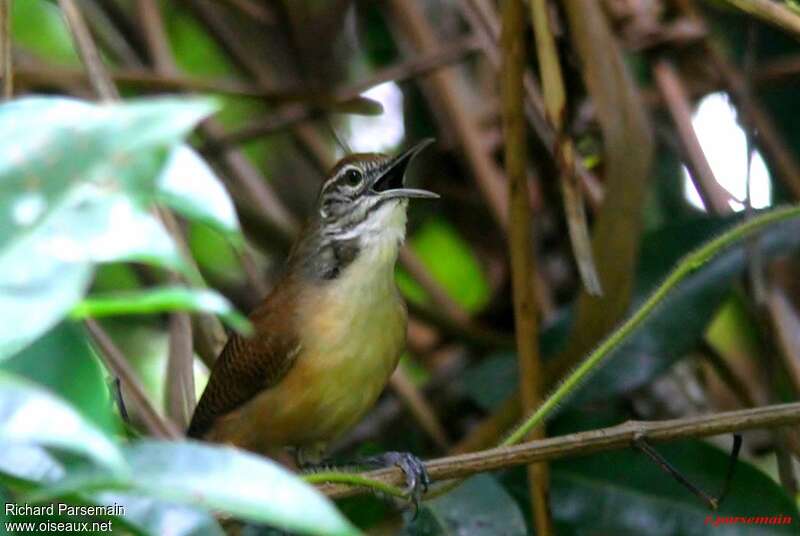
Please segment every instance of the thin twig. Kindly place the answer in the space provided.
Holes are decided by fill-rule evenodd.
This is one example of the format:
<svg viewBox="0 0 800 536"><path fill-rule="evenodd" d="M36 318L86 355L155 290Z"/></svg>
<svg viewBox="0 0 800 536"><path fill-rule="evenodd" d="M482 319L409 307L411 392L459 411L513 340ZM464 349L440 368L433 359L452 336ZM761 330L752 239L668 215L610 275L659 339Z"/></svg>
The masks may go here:
<svg viewBox="0 0 800 536"><path fill-rule="evenodd" d="M582 192L576 172L576 164L577 156L574 144L566 129L567 109L566 91L555 39L550 27L548 4L546 0L532 0L531 5L531 13L535 34L537 55L539 62L547 119L556 134L554 145L554 156L558 170L568 229L572 248L580 277L587 292L592 295L602 295L602 289L592 250L592 245Z"/></svg>
<svg viewBox="0 0 800 536"><path fill-rule="evenodd" d="M465 343L471 344L481 348L498 349L514 349L514 339L505 333L493 330L472 322L465 323L461 322L455 322L452 317L432 308L420 306L410 302L408 306L410 314L420 321L436 328L444 335L448 335Z"/></svg>
<svg viewBox="0 0 800 536"><path fill-rule="evenodd" d="M707 340L703 340L700 345L699 349L702 357L709 363L719 378L723 381L738 400L743 407L755 407L756 403L748 385L739 377L729 364Z"/></svg>
<svg viewBox="0 0 800 536"><path fill-rule="evenodd" d="M77 0L76 4L80 9L82 15L99 50L103 51L104 55L110 62L127 64L132 66L141 67L142 63L130 41L126 37L124 32L118 32L114 22L118 20L111 5L117 3L106 0ZM139 37L139 27L131 25L127 30L128 35Z"/></svg>
<svg viewBox="0 0 800 536"><path fill-rule="evenodd" d="M390 386L417 423L427 434L438 448L445 452L449 447L449 441L445 429L425 395L415 386L401 365L399 366L392 375L390 379Z"/></svg>
<svg viewBox="0 0 800 536"><path fill-rule="evenodd" d="M107 72L97 48L86 24L80 12L75 4L74 0L58 0L63 15L71 32L78 51L86 68L91 83L100 98L105 101L119 100L119 94Z"/></svg>
<svg viewBox="0 0 800 536"><path fill-rule="evenodd" d="M232 6L248 17L252 18L262 24L268 25L276 23L276 16L268 7L253 0L222 0L224 1Z"/></svg>
<svg viewBox="0 0 800 536"><path fill-rule="evenodd" d="M164 28L159 6L156 0L137 0L137 9L140 20L140 27L143 28L151 62L158 73L162 75L175 74L177 70L166 33Z"/></svg>
<svg viewBox="0 0 800 536"><path fill-rule="evenodd" d="M353 84L334 89L328 100L332 102L346 102L358 97L371 88L387 82L398 82L428 74L457 61L461 61L470 54L476 51L476 43L474 38L466 37L455 42L378 71L367 79ZM284 107L262 118L255 119L234 131L224 135L217 141L221 143L238 144L285 129L302 121L306 121L323 113L322 108L296 104L298 105Z"/></svg>
<svg viewBox="0 0 800 536"><path fill-rule="evenodd" d="M482 450L497 444L500 440L514 425L518 423L522 415L520 405L519 395L515 394L504 401L487 417L478 424L462 439L451 449L450 454L460 454Z"/></svg>
<svg viewBox="0 0 800 536"><path fill-rule="evenodd" d="M699 140L692 124L692 109L687 93L677 72L669 60L665 59L658 59L653 66L653 73L656 84L659 89L678 132L682 147L686 154L685 160L694 184L705 206L710 212L723 213L730 211L730 201L733 197L720 184L717 180L701 146Z"/></svg>
<svg viewBox="0 0 800 536"><path fill-rule="evenodd" d="M194 355L192 347L193 340L190 314L177 312L171 314L169 318L169 348L167 362L166 387L165 397L167 412L170 418L182 428L188 426L196 404L194 374Z"/></svg>
<svg viewBox="0 0 800 536"><path fill-rule="evenodd" d="M2 62L3 92L3 100L7 100L12 99L14 83L13 78L14 74L13 63L11 31L11 16L12 0L0 0L0 62Z"/></svg>
<svg viewBox="0 0 800 536"><path fill-rule="evenodd" d="M432 275L422 261L410 247L404 246L400 251L399 259L402 265L428 294L435 305L449 316L452 321L465 326L470 320L469 314L452 298L439 282L434 279Z"/></svg>
<svg viewBox="0 0 800 536"><path fill-rule="evenodd" d="M215 79L190 77L172 74L160 74L139 67L135 68L118 68L109 71L110 78L117 84L130 86L146 91L190 91L227 94L238 96L258 98L276 102L292 100L301 100L304 96L290 90L273 89L230 79ZM84 70L61 66L26 61L16 66L15 74L20 83L43 85L52 84L56 82L82 84L89 80Z"/></svg>
<svg viewBox="0 0 800 536"><path fill-rule="evenodd" d="M470 115L469 110L458 88L458 80L453 69L442 69L431 74L427 79L436 96L436 105L442 109L443 115L447 120L446 128L456 137L470 166L474 178L481 192L487 201L492 214L500 227L505 228L508 223L507 204L506 195L500 170L494 162L483 143L483 138L475 118ZM432 25L421 9L419 0L390 0L387 4L390 8L393 20L412 44L415 53L426 53L438 49L440 40L437 36Z"/></svg>
<svg viewBox="0 0 800 536"><path fill-rule="evenodd" d="M168 415L184 430L188 425L196 406L193 341L191 317L187 313L175 312L169 316L169 341L167 361L166 390L166 406ZM158 4L153 0L138 0L138 9L151 61L159 74L165 75L176 74L177 68L169 44ZM187 244L183 230L173 216L167 210L161 210L160 214L170 233L181 246L185 257L191 259L191 252ZM180 283L181 279L175 276L175 282Z"/></svg>
<svg viewBox="0 0 800 536"><path fill-rule="evenodd" d="M499 44L500 34L500 21L491 5L485 0L461 0L462 11L480 40L485 54L490 63L499 74L501 66L501 57ZM525 92L525 113L530 125L541 141L544 148L555 158L556 133L545 118L545 110L544 101L538 86L538 82L530 69L525 69L523 81ZM580 183L592 209L598 209L603 202L603 189L597 179L578 158L575 163L575 172L580 179Z"/></svg>
<svg viewBox="0 0 800 536"><path fill-rule="evenodd" d="M700 498L711 510L716 510L720 504L717 499L695 485L657 451L649 443L645 437L635 437L633 443L633 445L640 450L668 474L674 478L696 496Z"/></svg>
<svg viewBox="0 0 800 536"><path fill-rule="evenodd" d="M719 75L727 91L737 106L742 124L748 127L751 136L761 150L770 168L775 170L778 177L793 194L796 199L800 199L800 165L791 150L781 137L770 116L755 97L750 89L747 79L729 59L718 42L708 37L702 41L704 52ZM707 26L695 3L690 0L678 0L677 5L687 18Z"/></svg>
<svg viewBox="0 0 800 536"><path fill-rule="evenodd" d="M636 437L645 437L652 443L668 442L688 438L700 438L754 429L770 429L800 423L800 402L662 421L630 421L616 426L528 442L509 447L499 447L479 452L439 458L426 462L427 471L433 480L443 480L468 477L474 474L538 462L588 455L593 453L630 447ZM392 485L403 485L405 477L399 468L387 468L364 473L360 476ZM363 490L346 486L329 484L321 486L321 490L329 496L337 498L362 493Z"/></svg>
<svg viewBox="0 0 800 536"><path fill-rule="evenodd" d="M709 40L705 40L707 55L719 73L727 90L741 114L741 122L748 128L756 144L761 150L770 168L774 168L779 179L792 193L795 199L800 199L800 165L792 150L783 139L769 114L759 100L754 96L746 79L739 70L727 58L718 44Z"/></svg>
<svg viewBox="0 0 800 536"><path fill-rule="evenodd" d="M111 373L118 378L130 398L131 405L136 408L136 412L140 417L148 432L155 437L163 439L179 439L182 435L175 424L159 415L149 400L134 371L125 357L102 327L94 319L86 319L85 324L99 349L99 353Z"/></svg>

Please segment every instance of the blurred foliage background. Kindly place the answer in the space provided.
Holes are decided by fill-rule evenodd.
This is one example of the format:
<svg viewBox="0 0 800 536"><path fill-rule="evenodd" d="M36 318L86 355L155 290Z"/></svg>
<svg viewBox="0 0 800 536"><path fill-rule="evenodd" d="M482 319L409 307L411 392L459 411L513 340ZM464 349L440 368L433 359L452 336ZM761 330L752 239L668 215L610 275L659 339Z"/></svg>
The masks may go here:
<svg viewBox="0 0 800 536"><path fill-rule="evenodd" d="M230 449L179 440L228 329L248 331L245 314L268 292L329 168L346 152L395 152L429 135L438 139L412 166L411 181L441 194L440 202L414 204L396 278L410 309L408 352L374 411L335 447L336 457L404 449L426 458L493 447L521 416L508 237L510 226L500 83L504 75L500 6L492 0L7 0L5 102L0 109L0 496L5 503L125 505L125 516L56 515L62 521L110 519L120 534L269 534L268 526L319 534L528 534L534 531L524 467L474 476L452 493L423 504L417 518L372 495L331 502L272 462ZM524 120L535 269L533 273L545 391L554 385L654 288L684 254L759 210L800 198L800 35L796 3L765 0L790 21L782 26L736 7L739 2L675 0L525 2ZM675 418L796 400L800 391L800 293L797 258L800 224L791 221L770 228L758 239L730 249L691 275L547 425L551 436L639 420ZM706 534L707 507L638 450L628 449L550 463L550 507L556 534ZM744 448L719 515L791 516L793 524L760 526L760 533L796 533L800 436L794 428L744 433ZM703 490L718 490L725 478L730 436L660 445L658 451ZM555 45L555 70L529 20L532 6L544 6ZM87 71L86 49L75 48L75 36L94 41L110 80ZM754 527L724 524L715 534L751 534ZM0 513L3 521L41 521L50 517ZM585 290L595 274L603 294ZM565 102L552 109L561 84Z"/></svg>

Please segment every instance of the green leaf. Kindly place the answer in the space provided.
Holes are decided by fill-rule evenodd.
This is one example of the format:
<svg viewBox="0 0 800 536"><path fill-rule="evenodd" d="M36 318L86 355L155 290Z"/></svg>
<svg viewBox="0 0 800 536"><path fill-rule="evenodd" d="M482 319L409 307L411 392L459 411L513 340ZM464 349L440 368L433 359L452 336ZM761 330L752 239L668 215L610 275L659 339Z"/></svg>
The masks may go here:
<svg viewBox="0 0 800 536"><path fill-rule="evenodd" d="M70 452L87 458L117 474L126 472L127 466L117 446L106 437L103 433L62 400L29 382L6 372L0 371L0 444L18 444L37 445Z"/></svg>
<svg viewBox="0 0 800 536"><path fill-rule="evenodd" d="M74 318L101 317L126 314L152 314L171 311L207 312L218 315L234 329L245 334L252 332L252 328L248 320L234 309L231 303L217 292L207 289L194 289L183 287L172 286L159 288L117 292L112 294L91 296L76 304L70 314Z"/></svg>
<svg viewBox="0 0 800 536"><path fill-rule="evenodd" d="M89 502L99 505L114 506L121 506L124 512L120 519L127 525L149 535L158 535L167 534L177 536L224 536L225 533L211 514L199 509L158 499L130 494L111 492L103 492L89 496Z"/></svg>
<svg viewBox="0 0 800 536"><path fill-rule="evenodd" d="M218 230L241 239L238 219L233 204L224 187L206 162L192 149L186 145L180 145L173 150L159 178L158 185L159 192L158 197L164 203L185 215L187 218L202 221Z"/></svg>
<svg viewBox="0 0 800 536"><path fill-rule="evenodd" d="M525 536L527 532L524 518L514 500L493 477L483 474L468 479L457 489L443 496L424 503L417 519L407 523L403 533L409 536L467 535L472 536L516 535Z"/></svg>
<svg viewBox="0 0 800 536"><path fill-rule="evenodd" d="M102 492L97 494L74 495L65 499L64 504L119 506L123 509L122 516L110 516L114 529L128 529L137 534L153 535L170 534L177 536L220 536L224 533L212 516L208 513L198 509L157 499L115 492ZM55 485L68 474L63 464L41 448L15 445L4 448L3 455L0 459L0 482L13 480L15 486L23 491Z"/></svg>
<svg viewBox="0 0 800 536"><path fill-rule="evenodd" d="M748 244L740 244L723 252L681 283L629 340L616 349L605 365L592 376L574 399L576 403L607 398L621 392L626 392L645 384L666 370L695 347L704 335L709 324L730 291L733 283L745 270L749 253ZM650 291L668 272L684 253L741 221L741 216L724 218L706 218L667 227L657 232L648 234L642 246L637 297L632 307L637 307ZM776 256L797 250L800 246L800 221L789 221L769 227L758 239L761 257L766 262Z"/></svg>
<svg viewBox="0 0 800 536"><path fill-rule="evenodd" d="M7 482L12 481L16 487L25 489L34 488L39 484L54 482L64 477L65 471L60 462L53 457L45 448L37 446L16 444L4 444L3 449L3 455L0 459L0 482Z"/></svg>
<svg viewBox="0 0 800 536"><path fill-rule="evenodd" d="M518 364L515 353L509 352L502 352L490 355L469 367L461 374L458 380L472 400L485 410L489 411L498 406L510 396L518 384Z"/></svg>
<svg viewBox="0 0 800 536"><path fill-rule="evenodd" d="M25 0L21 2L11 2L11 32L15 45L51 62L78 66L81 62L75 50L71 36L57 6L42 0Z"/></svg>
<svg viewBox="0 0 800 536"><path fill-rule="evenodd" d="M84 330L69 322L63 322L20 353L0 363L0 370L15 374L45 387L67 401L87 419L110 435L116 434L121 428L119 417L113 409L114 402L111 398L109 384L104 370L87 339Z"/></svg>
<svg viewBox="0 0 800 536"><path fill-rule="evenodd" d="M58 496L88 490L97 491L111 486L116 490L226 513L245 520L267 524L285 530L307 534L332 535L351 535L359 533L336 509L331 502L312 487L269 459L229 447L191 442L174 442L140 441L125 449L125 456L131 468L127 475L99 475L95 472L75 472L41 495L32 495L31 500L50 500Z"/></svg>
<svg viewBox="0 0 800 536"><path fill-rule="evenodd" d="M120 104L95 105L68 98L29 97L0 105L0 282L0 359L17 352L54 325L86 291L94 263L138 260L181 271L186 267L170 237L150 211L155 196L157 175L168 151L204 116L214 109L210 101L193 99L152 99Z"/></svg>
<svg viewBox="0 0 800 536"><path fill-rule="evenodd" d="M10 269L5 269L8 258L0 253L0 278L3 282L0 286L0 360L15 354L53 326L67 313L72 305L81 298L88 288L92 272L91 264L87 263L62 263L49 256L28 257L23 265L24 255L20 255L12 261ZM14 278L15 272L18 278Z"/></svg>
<svg viewBox="0 0 800 536"><path fill-rule="evenodd" d="M796 520L798 515L797 507L776 483L746 462L738 462L731 489L718 511L712 512L698 499L646 457L631 450L600 454L553 464L552 497L553 513L557 520L571 524L577 534L587 530L617 533L705 535L711 531L705 520L710 516L790 516ZM725 476L729 457L725 452L699 441L657 446L658 451L693 482L713 493L717 493ZM714 534L735 535L752 534L756 527L745 525L721 525L713 528ZM796 534L796 525L759 525L759 534ZM635 515L619 515L628 511Z"/></svg>
<svg viewBox="0 0 800 536"><path fill-rule="evenodd" d="M339 513L328 499L277 464L265 458L231 448L189 442L181 443L147 441L138 443L127 450L126 457L133 469L134 487L153 496L227 512L235 516L252 521L265 523L288 530L312 534L348 535L358 533Z"/></svg>
<svg viewBox="0 0 800 536"><path fill-rule="evenodd" d="M450 223L442 219L434 219L425 224L410 238L410 244L432 276L442 285L451 297L468 311L479 311L490 299L490 290L479 261L469 246ZM425 302L425 293L408 276L401 272L398 281L400 288L408 298L418 303Z"/></svg>

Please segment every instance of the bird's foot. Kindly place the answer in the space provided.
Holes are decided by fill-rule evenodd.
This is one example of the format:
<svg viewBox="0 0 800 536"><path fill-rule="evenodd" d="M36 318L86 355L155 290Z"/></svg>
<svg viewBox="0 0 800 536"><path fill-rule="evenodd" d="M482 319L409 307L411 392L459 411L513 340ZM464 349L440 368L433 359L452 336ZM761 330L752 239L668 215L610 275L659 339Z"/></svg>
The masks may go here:
<svg viewBox="0 0 800 536"><path fill-rule="evenodd" d="M406 479L406 493L414 508L414 517L416 517L419 510L419 503L424 493L428 490L430 483L430 478L423 462L417 457L412 454L405 452L390 451L385 453L367 458L362 461L364 465L372 467L386 467L397 466L404 472Z"/></svg>

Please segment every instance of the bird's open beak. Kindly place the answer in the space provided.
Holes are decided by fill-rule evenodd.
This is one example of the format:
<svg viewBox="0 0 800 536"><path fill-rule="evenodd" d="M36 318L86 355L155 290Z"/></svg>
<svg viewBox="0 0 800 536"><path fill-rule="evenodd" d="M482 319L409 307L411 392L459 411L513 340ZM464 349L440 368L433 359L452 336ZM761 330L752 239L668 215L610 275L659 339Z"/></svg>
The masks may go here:
<svg viewBox="0 0 800 536"><path fill-rule="evenodd" d="M408 165L412 159L426 147L435 141L431 137L423 140L389 162L382 174L376 179L371 188L372 191L385 199L394 198L429 198L433 199L441 197L437 194L426 190L420 189L405 188L405 175Z"/></svg>

